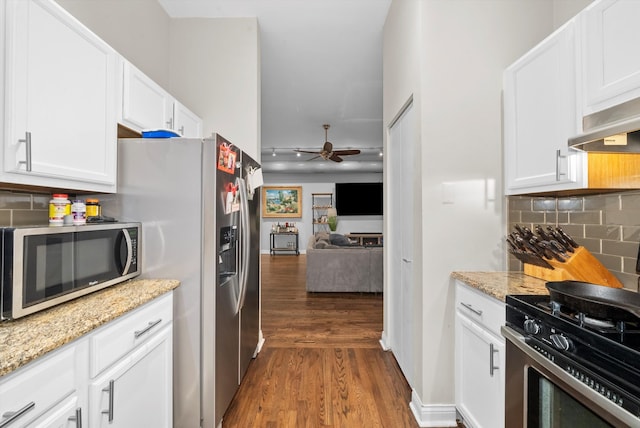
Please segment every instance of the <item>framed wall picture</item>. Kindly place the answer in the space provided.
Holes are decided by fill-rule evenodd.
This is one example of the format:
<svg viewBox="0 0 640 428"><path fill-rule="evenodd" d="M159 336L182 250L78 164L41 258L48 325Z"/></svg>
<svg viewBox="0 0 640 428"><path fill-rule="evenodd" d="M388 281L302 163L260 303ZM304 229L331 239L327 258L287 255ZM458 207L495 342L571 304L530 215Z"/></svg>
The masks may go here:
<svg viewBox="0 0 640 428"><path fill-rule="evenodd" d="M302 186L263 186L262 191L262 218L297 218L302 217Z"/></svg>

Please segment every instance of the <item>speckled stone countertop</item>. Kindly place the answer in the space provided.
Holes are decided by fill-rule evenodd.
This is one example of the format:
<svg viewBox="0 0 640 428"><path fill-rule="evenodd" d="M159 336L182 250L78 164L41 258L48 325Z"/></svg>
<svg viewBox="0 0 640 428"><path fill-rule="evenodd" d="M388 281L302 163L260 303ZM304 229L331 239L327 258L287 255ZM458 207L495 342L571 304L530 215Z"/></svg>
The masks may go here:
<svg viewBox="0 0 640 428"><path fill-rule="evenodd" d="M3 376L47 353L140 306L178 287L180 282L176 280L150 279L134 279L105 289L37 313L15 320L0 323L0 376Z"/></svg>
<svg viewBox="0 0 640 428"><path fill-rule="evenodd" d="M522 272L453 272L450 276L503 302L505 301L505 296L511 294L549 294L545 286L546 281L526 275Z"/></svg>

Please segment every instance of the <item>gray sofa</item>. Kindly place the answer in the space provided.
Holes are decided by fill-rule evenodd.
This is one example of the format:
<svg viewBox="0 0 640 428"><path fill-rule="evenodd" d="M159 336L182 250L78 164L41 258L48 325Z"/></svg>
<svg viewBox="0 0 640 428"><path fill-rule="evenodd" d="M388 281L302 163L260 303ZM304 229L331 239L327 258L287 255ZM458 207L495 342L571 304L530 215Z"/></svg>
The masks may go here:
<svg viewBox="0 0 640 428"><path fill-rule="evenodd" d="M356 246L350 245L346 246L332 244L327 233L318 233L310 237L306 250L306 290L310 292L383 292L383 247Z"/></svg>

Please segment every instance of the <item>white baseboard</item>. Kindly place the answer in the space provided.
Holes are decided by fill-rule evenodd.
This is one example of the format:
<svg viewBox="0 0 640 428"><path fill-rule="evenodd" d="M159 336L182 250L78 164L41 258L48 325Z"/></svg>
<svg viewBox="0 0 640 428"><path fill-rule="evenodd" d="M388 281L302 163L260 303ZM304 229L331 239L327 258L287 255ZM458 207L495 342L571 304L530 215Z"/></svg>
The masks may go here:
<svg viewBox="0 0 640 428"><path fill-rule="evenodd" d="M261 350L265 342L265 338L264 337L261 328L259 331L259 337L257 345L253 355L253 359L254 357L255 359Z"/></svg>
<svg viewBox="0 0 640 428"><path fill-rule="evenodd" d="M383 331L381 335L381 338L379 342L381 346L384 351L388 351L391 349L388 343L388 340L385 332Z"/></svg>
<svg viewBox="0 0 640 428"><path fill-rule="evenodd" d="M454 404L448 405L427 405L423 404L415 390L412 390L412 398L409 405L420 427L457 427L456 416L456 409Z"/></svg>

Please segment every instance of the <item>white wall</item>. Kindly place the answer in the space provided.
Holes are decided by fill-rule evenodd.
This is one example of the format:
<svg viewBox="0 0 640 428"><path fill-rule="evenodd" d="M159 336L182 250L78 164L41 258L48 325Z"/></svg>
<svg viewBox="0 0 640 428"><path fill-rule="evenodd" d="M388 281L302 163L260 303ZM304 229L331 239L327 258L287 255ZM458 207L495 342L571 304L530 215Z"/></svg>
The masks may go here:
<svg viewBox="0 0 640 428"><path fill-rule="evenodd" d="M196 19L171 19L170 58L171 93L203 119L203 135L208 136L215 132L220 134L245 151L255 160L260 161L260 56L258 23L257 18Z"/></svg>
<svg viewBox="0 0 640 428"><path fill-rule="evenodd" d="M259 161L260 155L260 48L257 18L210 19L170 18L156 0L56 0L62 6L122 55L191 110L203 119L203 135L208 136L215 132L219 133Z"/></svg>
<svg viewBox="0 0 640 428"><path fill-rule="evenodd" d="M506 266L503 246L504 226L502 187L502 145L501 100L502 70L551 32L554 27L554 3L534 0L509 1L491 0L393 0L385 27L384 44L384 97L383 122L387 128L406 102L412 97L419 127L416 131L416 207L421 207L414 226L416 242L415 302L408 310L413 311L421 326L415 337L415 378L408 380L414 391L412 399L418 419L426 423L438 418L439 405L454 405L453 352L454 323L453 292L450 277L452 271L477 270L503 270ZM385 297L393 294L393 267L385 260ZM385 333L389 325L389 305L385 303ZM385 223L398 220L385 215ZM385 174L389 174L388 166L385 162ZM385 146L385 153L394 148Z"/></svg>
<svg viewBox="0 0 640 428"><path fill-rule="evenodd" d="M331 175L321 174L265 174L265 184L269 186L302 186L302 218L263 218L261 232L261 252L267 254L270 247L270 234L272 223L294 222L299 231L299 245L301 253L305 253L309 238L313 233L312 193L331 193L335 196L335 182L379 182L382 178L381 174L335 174ZM347 233L364 232L381 233L383 229L383 216L339 216L336 233L346 234ZM279 254L294 254L288 252L278 253Z"/></svg>
<svg viewBox="0 0 640 428"><path fill-rule="evenodd" d="M55 0L65 9L105 41L124 57L135 65L162 87L168 90L170 82L169 71L169 46L170 34L169 27L170 19L157 0L91 0Z"/></svg>

